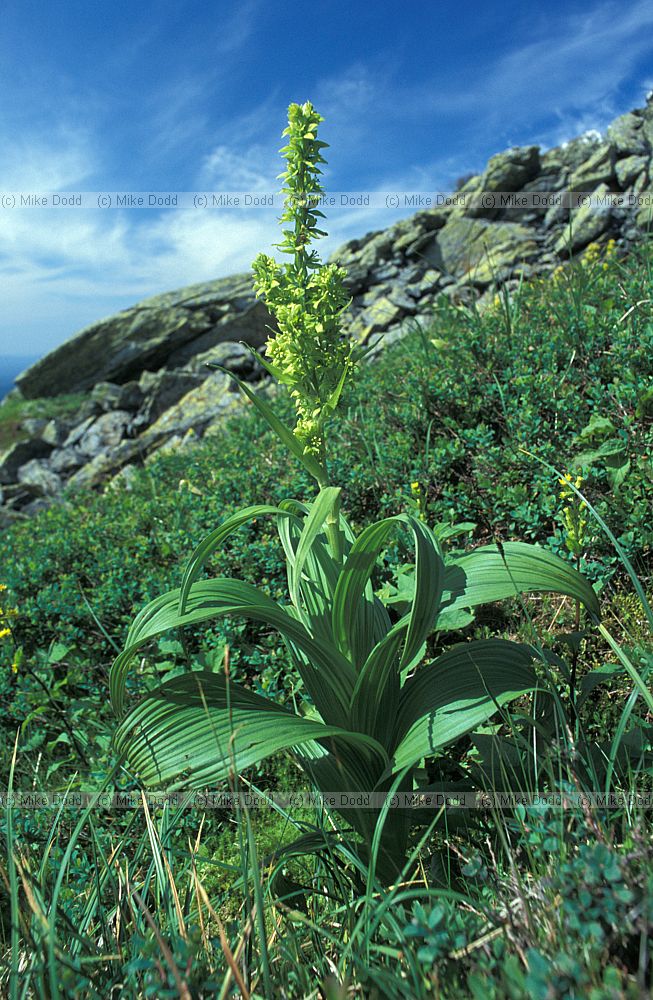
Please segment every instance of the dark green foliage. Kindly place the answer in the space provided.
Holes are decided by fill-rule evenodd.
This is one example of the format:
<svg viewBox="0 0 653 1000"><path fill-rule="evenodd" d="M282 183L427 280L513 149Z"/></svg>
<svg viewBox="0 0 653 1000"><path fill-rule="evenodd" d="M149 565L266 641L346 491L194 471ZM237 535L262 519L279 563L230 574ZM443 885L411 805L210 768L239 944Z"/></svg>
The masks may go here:
<svg viewBox="0 0 653 1000"><path fill-rule="evenodd" d="M606 839L608 827L594 824L592 842L578 842L578 834L584 830L583 819L537 806L521 811L519 821L506 824L517 833L512 848L516 861L524 849L530 861L519 866L520 873L528 869L529 877L517 885L500 858L489 870L481 854L474 854L462 869L468 898L463 903L443 897L429 906L415 902L404 934L417 943L417 957L429 979L440 986L443 996L511 997L518 1000L593 996L607 1000L613 996L638 997L648 978L639 961L653 926L651 852L643 823L630 834L628 845L615 846ZM518 953L526 957L526 970L517 958Z"/></svg>

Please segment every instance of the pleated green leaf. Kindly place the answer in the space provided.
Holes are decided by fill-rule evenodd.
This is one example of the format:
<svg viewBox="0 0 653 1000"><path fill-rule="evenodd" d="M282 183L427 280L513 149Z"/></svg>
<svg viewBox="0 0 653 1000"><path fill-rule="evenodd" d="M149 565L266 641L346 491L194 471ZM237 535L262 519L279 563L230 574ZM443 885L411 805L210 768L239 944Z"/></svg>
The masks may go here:
<svg viewBox="0 0 653 1000"><path fill-rule="evenodd" d="M288 510L269 505L254 505L243 509L228 518L201 541L193 552L185 568L180 589L180 598L179 613L184 613L189 590L193 582L197 579L202 568L207 560L238 527L261 516L274 515L287 518L293 516Z"/></svg>
<svg viewBox="0 0 653 1000"><path fill-rule="evenodd" d="M360 665L361 657L365 659L371 647L371 635L362 632L359 619L359 605L368 585L379 555L384 546L388 536L395 526L397 517L390 517L375 523L363 530L352 546L340 574L334 596L332 616L334 637L341 651L354 662Z"/></svg>
<svg viewBox="0 0 653 1000"><path fill-rule="evenodd" d="M363 628L360 616L361 599L369 584L374 567L390 533L398 524L403 523L410 527L415 540L416 558L415 583L407 625L406 642L401 661L402 667L413 660L433 626L440 602L444 578L444 568L437 541L428 527L420 521L408 515L398 515L378 522L365 529L353 544L339 578L333 601L333 632L340 649L361 667L371 652L377 633L372 627L375 606L372 594L368 600L368 619Z"/></svg>
<svg viewBox="0 0 653 1000"><path fill-rule="evenodd" d="M333 723L345 725L348 715L350 701L355 682L355 674L349 661L333 646L311 637L304 625L260 591L248 584L233 579L216 579L196 582L191 586L184 615L179 613L179 590L171 591L152 602L141 612L139 627L131 626L128 644L112 665L110 677L111 699L115 710L120 716L124 707L126 678L130 663L136 651L150 639L171 628L177 628L226 615L239 616L271 626L306 654L301 677L320 714Z"/></svg>
<svg viewBox="0 0 653 1000"><path fill-rule="evenodd" d="M592 615L600 617L599 601L589 582L567 562L554 554L536 545L510 541L502 546L503 554L496 545L485 546L446 564L444 587L445 593L441 611L444 628L447 614L464 609L530 592L552 592L566 595L579 600Z"/></svg>
<svg viewBox="0 0 653 1000"><path fill-rule="evenodd" d="M399 662L400 652L408 625L408 619L406 618L394 626L380 643L376 644L359 674L352 700L352 726L358 730L369 733L386 745L391 745L392 727L389 720L395 720L400 688Z"/></svg>
<svg viewBox="0 0 653 1000"><path fill-rule="evenodd" d="M331 604L339 572L339 568L332 555L325 533L318 533L305 555L303 570L298 582L298 595L299 603L292 612L304 623L310 633L315 637L332 644L333 638L331 623ZM280 518L277 525L280 538L286 554L289 591L294 585L293 576L301 534L301 521L297 519L284 519ZM302 516L308 517L308 507L305 516L303 511ZM345 551L348 546L345 540Z"/></svg>
<svg viewBox="0 0 653 1000"><path fill-rule="evenodd" d="M426 524L411 517L405 519L412 529L415 540L416 559L415 570L415 591L411 607L405 646L400 665L400 670L407 670L413 665L422 648L427 637L433 630L434 624L441 601L444 583L444 564L436 538Z"/></svg>
<svg viewBox="0 0 653 1000"><path fill-rule="evenodd" d="M392 771L396 772L434 753L484 722L502 705L520 695L534 689L537 681L533 667L534 651L528 646L501 639L491 639L455 645L432 663L423 667L405 684L400 697L394 739L396 748L392 759Z"/></svg>
<svg viewBox="0 0 653 1000"><path fill-rule="evenodd" d="M325 520L332 511L341 493L340 488L328 487L322 489L311 505L309 514L304 523L290 571L290 591L293 602L297 608L301 607L301 598L300 587L303 570L313 548L317 538L322 532Z"/></svg>
<svg viewBox="0 0 653 1000"><path fill-rule="evenodd" d="M367 735L347 732L335 726L299 716L233 683L228 686L224 676L199 670L164 681L158 691L147 696L123 719L115 735L115 750L124 755L130 768L146 786L165 786L169 789L206 786L225 779L234 771L238 773L277 752L317 740L337 741L351 746L357 755L375 761L377 770L388 758L382 747Z"/></svg>

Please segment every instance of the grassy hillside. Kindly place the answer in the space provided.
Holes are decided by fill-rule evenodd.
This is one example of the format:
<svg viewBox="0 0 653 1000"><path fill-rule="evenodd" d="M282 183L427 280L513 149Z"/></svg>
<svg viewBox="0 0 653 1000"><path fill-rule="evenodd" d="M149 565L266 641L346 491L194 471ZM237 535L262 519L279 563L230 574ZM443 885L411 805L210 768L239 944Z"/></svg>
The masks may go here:
<svg viewBox="0 0 653 1000"><path fill-rule="evenodd" d="M505 997L638 996L650 979L653 870L650 813L627 802L622 808L588 810L524 807L491 814L460 810L428 813L426 834L415 833L413 860L403 888L371 890L350 856L336 864L309 856L289 862L275 882L258 862L305 824L319 827L328 821L309 810L230 812L93 811L83 820L75 809L5 811L2 821L16 860L0 864L5 958L26 963L32 995L50 997L53 983L84 996L454 996ZM596 248L549 279L499 295L483 313L440 300L431 319L368 365L333 421L332 482L343 486L343 507L356 530L381 517L412 509L432 525L450 526L449 552L497 540L534 541L576 564L595 586L612 643L581 619L572 600L544 595L488 606L456 633L436 637L428 652L453 642L498 635L539 644L550 664L551 702L543 709L523 699L513 720L503 713L477 736L465 737L424 769L429 782L487 781L495 738L504 737L515 769L511 779L532 791L526 718L556 731L537 789L650 791L653 715L641 692L653 663L650 618L627 570L627 561L651 601L653 406L653 247L619 260L611 245ZM211 437L120 478L102 494L70 494L60 504L0 535L3 620L0 680L3 774L9 775L17 732L12 785L20 789L94 789L112 772L114 719L108 700L108 669L138 608L179 581L185 560L203 535L243 505L313 497L315 488L252 409ZM143 657L138 682L144 688L185 669L188 659L220 671L227 658L232 678L285 705L296 701L301 684L277 635L232 619L164 637ZM256 584L282 603L288 597L282 553L271 523L261 519L233 535L208 570ZM263 790L305 788L295 766L280 757L244 776ZM410 554L402 538L385 550L375 587L391 592ZM569 549L565 505L585 521L577 557ZM586 506L560 487L564 473L579 483ZM118 787L137 788L134 778L123 771Z"/></svg>

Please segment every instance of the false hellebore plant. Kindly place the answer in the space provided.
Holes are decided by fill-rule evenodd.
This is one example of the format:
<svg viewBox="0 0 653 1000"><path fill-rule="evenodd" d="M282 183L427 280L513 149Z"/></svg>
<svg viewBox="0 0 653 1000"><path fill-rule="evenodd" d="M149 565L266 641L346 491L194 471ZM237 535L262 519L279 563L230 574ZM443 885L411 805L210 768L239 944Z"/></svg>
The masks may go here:
<svg viewBox="0 0 653 1000"><path fill-rule="evenodd" d="M426 640L432 632L458 628L472 607L525 592L551 591L572 596L598 617L598 601L589 583L566 562L539 547L518 543L484 547L446 562L436 534L420 519L405 513L386 518L355 534L340 510L340 488L329 483L326 456L326 424L362 353L341 334L340 317L348 302L340 267L320 264L316 252L307 250L312 238L323 234L316 228L322 143L316 137L321 116L308 104L290 106L285 174L284 250L293 260L283 266L263 254L254 261L255 287L276 317L279 331L268 342L264 367L290 390L298 417L293 430L279 420L267 402L242 383L238 384L317 483L320 491L310 503L287 499L278 506L248 506L216 527L193 551L179 587L155 599L137 615L111 673L111 698L120 720L115 744L144 785L172 789L205 787L239 773L283 749L291 752L319 791L361 793L414 789L415 774L423 759L442 754L448 745L485 722L501 705L537 687L533 648L500 638L460 643L425 663ZM128 673L136 651L167 629L189 626L224 615L238 616L277 629L302 680L306 699L303 714L295 713L208 669L196 669L164 681L125 714ZM201 579L203 565L241 525L264 516L274 517L287 562L289 601L284 607L250 584L229 578ZM362 809L342 813L359 838L361 859L375 858L377 874L385 881L395 880L406 859L410 811ZM412 584L399 613L375 593L371 576L390 535L398 529L411 532L415 556Z"/></svg>

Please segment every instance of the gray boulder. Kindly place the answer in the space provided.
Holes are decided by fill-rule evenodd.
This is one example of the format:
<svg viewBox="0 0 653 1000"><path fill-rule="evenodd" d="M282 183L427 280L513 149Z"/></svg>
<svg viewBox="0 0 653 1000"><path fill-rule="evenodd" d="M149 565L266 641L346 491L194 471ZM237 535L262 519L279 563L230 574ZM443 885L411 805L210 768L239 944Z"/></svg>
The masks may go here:
<svg viewBox="0 0 653 1000"><path fill-rule="evenodd" d="M143 372L139 382L139 387L144 401L133 423L134 429L138 430L150 425L161 415L201 382L208 374L206 368L202 374L188 371L171 371L165 370L154 373L147 371Z"/></svg>
<svg viewBox="0 0 653 1000"><path fill-rule="evenodd" d="M633 155L624 158L616 162L615 167L615 174L620 187L624 190L636 181L641 175L645 174L648 162L648 157L637 155Z"/></svg>
<svg viewBox="0 0 653 1000"><path fill-rule="evenodd" d="M54 450L49 459L49 466L55 472L65 477L70 475L85 464L88 460L88 456L78 448L74 447L65 447Z"/></svg>
<svg viewBox="0 0 653 1000"><path fill-rule="evenodd" d="M184 358L229 340L245 340L253 346L261 346L267 338L266 325L273 322L264 305L255 298L250 274L241 274L211 282L198 284L147 299L128 309L84 329L19 375L15 382L25 399L83 391L101 382L123 383L135 379L144 369L157 370L168 364L184 364Z"/></svg>
<svg viewBox="0 0 653 1000"><path fill-rule="evenodd" d="M569 182L569 190L576 192L593 192L600 184L608 184L614 179L615 153L614 145L608 143L600 145L577 169L572 172Z"/></svg>
<svg viewBox="0 0 653 1000"><path fill-rule="evenodd" d="M613 218L613 208L608 197L609 191L607 185L603 184L593 194L591 200L572 212L571 223L560 235L555 244L555 251L561 255L567 255L586 246L592 241L611 230Z"/></svg>
<svg viewBox="0 0 653 1000"><path fill-rule="evenodd" d="M645 155L651 151L644 127L644 120L640 113L630 112L615 119L607 129L606 137L614 146L619 155Z"/></svg>
<svg viewBox="0 0 653 1000"><path fill-rule="evenodd" d="M104 414L92 422L79 439L77 443L79 450L87 455L92 456L117 446L124 436L131 420L131 415L125 411L114 410Z"/></svg>
<svg viewBox="0 0 653 1000"><path fill-rule="evenodd" d="M21 429L31 437L37 437L41 435L48 422L45 418L29 418L21 421Z"/></svg>
<svg viewBox="0 0 653 1000"><path fill-rule="evenodd" d="M39 438L34 438L18 442L9 448L0 458L0 484L9 484L16 483L19 468L32 460L47 457L53 449L51 445Z"/></svg>
<svg viewBox="0 0 653 1000"><path fill-rule="evenodd" d="M49 468L43 462L33 459L22 466L18 471L17 479L19 483L27 484L39 490L41 495L46 496L58 495L62 487L62 482L59 476Z"/></svg>

